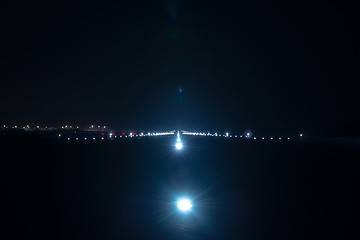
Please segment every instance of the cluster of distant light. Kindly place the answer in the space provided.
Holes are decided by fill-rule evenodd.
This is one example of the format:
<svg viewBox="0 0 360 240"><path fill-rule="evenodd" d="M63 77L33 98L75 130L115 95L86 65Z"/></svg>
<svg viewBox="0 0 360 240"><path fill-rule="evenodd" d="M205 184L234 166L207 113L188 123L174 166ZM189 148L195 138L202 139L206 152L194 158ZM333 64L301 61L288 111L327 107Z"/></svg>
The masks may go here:
<svg viewBox="0 0 360 240"><path fill-rule="evenodd" d="M29 131L34 130L53 130L57 129L53 127L43 126L35 125L37 126L31 126L27 124L28 125L22 125L24 126L18 125L3 125L2 128L4 130L16 129L20 129Z"/></svg>
<svg viewBox="0 0 360 240"><path fill-rule="evenodd" d="M68 125L70 126L67 125L63 125L65 126L61 126L61 129L76 129L74 128L79 129L79 126L77 126L75 127L76 126L72 127L74 126Z"/></svg>
<svg viewBox="0 0 360 240"><path fill-rule="evenodd" d="M84 130L102 131L103 130L108 128L106 126L96 125L98 126L94 125L90 125L90 126L85 128ZM63 125L59 128L64 129L80 129L80 127L79 126L67 125Z"/></svg>
<svg viewBox="0 0 360 240"><path fill-rule="evenodd" d="M76 125L62 125L58 127L53 127L43 126L31 124L27 124L22 126L20 125L2 125L2 127L4 130L9 129L16 129L35 130L50 130L65 129L69 130L76 129L80 129L80 127ZM100 130L98 131L103 130L107 128L106 126L102 126L98 125L99 126L90 125L90 126L83 129L84 130L95 130L93 131Z"/></svg>

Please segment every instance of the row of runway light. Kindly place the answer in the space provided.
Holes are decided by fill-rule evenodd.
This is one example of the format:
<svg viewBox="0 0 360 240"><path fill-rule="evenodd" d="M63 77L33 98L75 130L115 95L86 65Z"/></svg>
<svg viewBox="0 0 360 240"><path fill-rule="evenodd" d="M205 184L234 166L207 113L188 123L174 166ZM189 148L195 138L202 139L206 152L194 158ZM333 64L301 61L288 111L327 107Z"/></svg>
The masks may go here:
<svg viewBox="0 0 360 240"><path fill-rule="evenodd" d="M163 136L176 135L176 141L175 145L176 149L183 149L183 144L180 137L182 135L194 136L205 137L228 138L234 138L256 140L291 140L291 137L268 136L256 137L258 136L253 136L251 132L247 132L243 135L232 135L228 133L220 134L216 133L212 133L181 131L176 132L174 131L168 131L166 132L152 132L144 133L142 132L138 134L134 132L126 133L118 133L112 132L108 133L108 137L105 137L104 133L102 133L101 137L94 137L96 136L88 137L75 137L65 136L67 140L96 140L102 140L118 138L137 138L152 137ZM58 137L62 137L62 134L58 134ZM303 137L303 134L299 134L299 137Z"/></svg>
<svg viewBox="0 0 360 240"><path fill-rule="evenodd" d="M227 132L223 134L218 134L217 132L213 133L207 132L209 133L201 132L194 132L182 131L182 134L185 135L195 136L210 137L215 137L234 138L241 138L257 140L258 139L264 140L268 139L273 140L279 139L277 140L289 140L292 138L290 137L284 137L266 136L261 137L253 136L253 134L249 131L247 131L243 134L245 135L232 135ZM300 132L299 137L303 137L303 134L301 133Z"/></svg>
<svg viewBox="0 0 360 240"><path fill-rule="evenodd" d="M137 138L148 137L163 136L174 135L175 133L175 131L169 131L167 132L150 132L146 133L140 132L142 133L137 134L134 132L125 133L123 132L121 133L109 132L107 138L105 138L105 133L103 132L101 132L101 137L97 136L99 137L91 136L93 137L77 137L71 136L73 137L66 136L69 134L58 134L59 139L60 138L64 137L68 140L100 140L119 138ZM81 134L80 132L79 136Z"/></svg>

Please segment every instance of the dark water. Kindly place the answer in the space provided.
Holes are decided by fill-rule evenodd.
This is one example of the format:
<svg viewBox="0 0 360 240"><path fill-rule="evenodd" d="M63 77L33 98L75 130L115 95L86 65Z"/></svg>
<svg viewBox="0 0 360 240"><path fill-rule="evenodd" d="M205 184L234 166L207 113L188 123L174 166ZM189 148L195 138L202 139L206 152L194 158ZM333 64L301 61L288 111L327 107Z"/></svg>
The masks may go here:
<svg viewBox="0 0 360 240"><path fill-rule="evenodd" d="M186 138L186 148L180 153L173 150L174 139L165 137L156 139L97 142L70 142L40 138L13 139L1 137L1 161L5 169L3 217L6 221L3 239L318 239L342 239L359 237L355 197L359 188L358 182L360 153L358 144L326 143L305 141L294 141L286 143L256 143L244 141ZM183 194L193 199L194 210L187 216L176 211L175 200Z"/></svg>

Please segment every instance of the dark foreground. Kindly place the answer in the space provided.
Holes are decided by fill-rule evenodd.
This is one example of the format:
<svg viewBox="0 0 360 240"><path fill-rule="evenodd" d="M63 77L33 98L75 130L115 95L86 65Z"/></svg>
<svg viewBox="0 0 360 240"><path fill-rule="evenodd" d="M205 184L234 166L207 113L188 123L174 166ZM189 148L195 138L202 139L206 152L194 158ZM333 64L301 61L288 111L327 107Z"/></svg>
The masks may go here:
<svg viewBox="0 0 360 240"><path fill-rule="evenodd" d="M186 147L182 152L175 152L173 145L175 139L164 137L157 139L97 142L69 142L52 139L13 139L1 138L1 161L5 169L5 177L3 189L5 229L3 239L277 239L355 239L359 237L355 197L359 188L358 183L360 153L358 144L326 143L299 141L284 143L257 143L242 141L187 138ZM179 213L174 203L178 197L186 195L193 199L193 211L186 215Z"/></svg>

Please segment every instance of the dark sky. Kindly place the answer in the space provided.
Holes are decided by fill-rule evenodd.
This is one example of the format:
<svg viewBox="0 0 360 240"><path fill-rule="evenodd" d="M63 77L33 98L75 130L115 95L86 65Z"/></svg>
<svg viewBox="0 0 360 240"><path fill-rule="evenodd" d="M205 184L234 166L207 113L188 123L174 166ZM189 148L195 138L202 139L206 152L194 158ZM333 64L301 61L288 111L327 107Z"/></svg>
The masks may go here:
<svg viewBox="0 0 360 240"><path fill-rule="evenodd" d="M356 6L342 1L218 1L159 0L155 1L118 1L112 4L88 2L81 4L49 1L41 2L1 1L1 56L0 121L8 124L33 122L41 124L54 125L68 123L84 125L93 124L104 124L123 129L174 129L177 123L178 93L179 86L183 88L182 127L188 129L241 131L247 129L265 132L318 131L359 132L359 99L356 84L359 79L359 35L356 23L358 19Z"/></svg>

